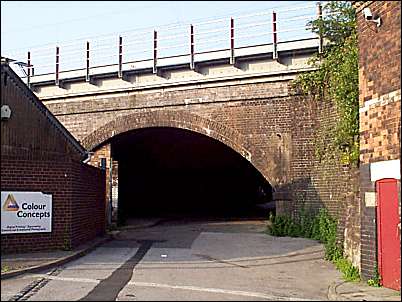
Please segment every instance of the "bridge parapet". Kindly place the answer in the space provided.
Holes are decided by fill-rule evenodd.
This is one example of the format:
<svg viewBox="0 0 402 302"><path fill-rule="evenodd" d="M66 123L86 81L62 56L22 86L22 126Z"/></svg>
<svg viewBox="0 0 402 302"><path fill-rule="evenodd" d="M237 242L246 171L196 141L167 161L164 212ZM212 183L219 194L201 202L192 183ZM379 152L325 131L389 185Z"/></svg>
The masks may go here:
<svg viewBox="0 0 402 302"><path fill-rule="evenodd" d="M151 88L155 86L177 85L233 79L289 74L308 69L307 61L313 53L321 52L323 45L322 37L312 33L308 22L326 15L319 2L274 9L235 17L210 20L187 25L162 26L152 31L129 31L118 36L108 36L97 39L87 39L53 47L44 47L28 51L25 75L26 83L43 99L87 93L101 93L119 90Z"/></svg>
<svg viewBox="0 0 402 302"><path fill-rule="evenodd" d="M281 53L280 60L272 60L273 46L269 45L256 46L240 49L236 67L230 64L230 50L224 50L200 54L200 60L197 55L198 71L192 70L185 65L186 56L167 57L159 60L158 74L152 73L152 60L124 64L125 78L118 78L117 65L99 66L91 69L91 82L85 81L86 69L61 72L59 78L60 85L56 85L53 79L54 74L37 75L31 79L31 86L41 100L48 100L63 97L110 93L151 89L165 89L169 87L196 85L210 85L214 83L223 81L228 84L249 81L256 82L268 80L272 81L293 79L297 73L313 69L308 65L308 61L319 49L319 39L313 38L304 40L285 42L278 44L278 49Z"/></svg>

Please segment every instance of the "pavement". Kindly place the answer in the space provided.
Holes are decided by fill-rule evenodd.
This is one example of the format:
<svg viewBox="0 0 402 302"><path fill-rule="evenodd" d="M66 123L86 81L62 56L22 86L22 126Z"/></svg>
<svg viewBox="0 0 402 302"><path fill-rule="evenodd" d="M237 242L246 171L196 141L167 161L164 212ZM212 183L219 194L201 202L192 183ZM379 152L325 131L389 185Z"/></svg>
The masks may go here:
<svg viewBox="0 0 402 302"><path fill-rule="evenodd" d="M58 251L50 252L1 255L2 272L4 267L7 267L7 271L1 273L1 279L7 279L28 273L35 273L62 265L88 254L98 247L105 244L113 239L119 239L120 234L129 228L124 228L117 231L112 231L102 238L98 238L71 251ZM401 301L400 291L397 291L381 287L372 287L363 282L346 282L339 279L334 280L328 288L328 300L337 301ZM141 229L155 226L164 221L157 219L152 220L136 220L136 223L130 225L129 229ZM306 284L306 286L311 286L311 284Z"/></svg>
<svg viewBox="0 0 402 302"><path fill-rule="evenodd" d="M1 255L1 280L12 278L24 274L37 272L59 266L83 256L87 254L99 246L110 240L111 240L113 234L109 232L106 236L98 238L88 243L81 245L74 249L67 251L60 250L49 252L18 253Z"/></svg>
<svg viewBox="0 0 402 302"><path fill-rule="evenodd" d="M400 291L398 291L382 287L374 287L370 286L363 282L351 282L341 281L339 282L333 282L330 286L328 292L328 299L334 301L401 301L401 296Z"/></svg>
<svg viewBox="0 0 402 302"><path fill-rule="evenodd" d="M110 231L103 237L97 238L90 242L81 245L71 250L67 251L57 250L59 251L46 252L18 253L1 255L1 279L7 279L24 274L38 272L59 266L74 260L87 254L99 246L114 238L120 231ZM163 220L159 218L154 218L152 219L140 219L130 220L127 227L120 228L120 230L145 228L154 226Z"/></svg>

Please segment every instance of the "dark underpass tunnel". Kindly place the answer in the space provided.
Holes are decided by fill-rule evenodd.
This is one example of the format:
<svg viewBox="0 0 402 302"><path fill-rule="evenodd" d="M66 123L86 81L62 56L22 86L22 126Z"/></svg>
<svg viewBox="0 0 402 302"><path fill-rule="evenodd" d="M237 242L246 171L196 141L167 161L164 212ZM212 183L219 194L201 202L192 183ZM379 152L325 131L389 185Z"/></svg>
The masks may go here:
<svg viewBox="0 0 402 302"><path fill-rule="evenodd" d="M118 161L119 196L118 217L120 224L124 224L128 218L143 217L162 217L166 218L191 217L210 217L223 218L234 217L238 218L249 217L268 217L268 209L261 205L266 204L272 200L272 188L262 175L255 169L251 163L231 148L212 138L185 129L164 128L148 128L130 131L116 136L112 142L112 157Z"/></svg>

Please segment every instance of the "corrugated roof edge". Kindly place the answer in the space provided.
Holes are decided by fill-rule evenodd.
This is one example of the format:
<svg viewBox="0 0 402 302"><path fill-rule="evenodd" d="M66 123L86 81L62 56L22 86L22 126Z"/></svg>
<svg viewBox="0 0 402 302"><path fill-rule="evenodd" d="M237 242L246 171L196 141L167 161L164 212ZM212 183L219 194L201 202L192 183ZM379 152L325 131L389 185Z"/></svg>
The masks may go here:
<svg viewBox="0 0 402 302"><path fill-rule="evenodd" d="M87 157L89 152L83 147L80 143L61 123L50 111L39 99L28 87L22 80L10 67L7 62L1 61L1 73L6 73L16 84L24 93L28 98L46 117L55 128L56 130L60 131L65 138L66 138L67 142L73 146L81 156L84 161Z"/></svg>

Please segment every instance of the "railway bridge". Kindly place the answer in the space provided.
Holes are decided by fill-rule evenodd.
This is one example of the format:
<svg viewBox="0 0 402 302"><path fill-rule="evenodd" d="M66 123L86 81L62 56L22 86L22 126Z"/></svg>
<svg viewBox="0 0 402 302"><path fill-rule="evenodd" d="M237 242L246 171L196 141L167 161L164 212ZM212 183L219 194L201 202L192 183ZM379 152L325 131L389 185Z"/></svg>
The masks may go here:
<svg viewBox="0 0 402 302"><path fill-rule="evenodd" d="M133 40L123 35L114 40L115 46L104 46L109 61L102 61L97 50L103 47L99 42L87 41L77 50L81 53L78 68L74 68L70 53L77 57L68 47L55 46L50 72L35 63L36 54L28 52L28 71L25 77L28 85L51 111L88 151L90 164L104 167L108 173L108 199L113 208L119 208L120 218L125 218L127 212L154 212L156 207L165 212L173 208L187 210L195 207L197 212L221 205L226 209L245 203L257 203L275 201L277 212L289 212L306 203L317 208L323 203L313 171L315 161L314 150L314 137L323 120L323 112L331 113L294 92L289 83L300 73L312 70L308 60L321 51L323 40L312 33L301 37L287 33L293 30L305 31L306 17L297 7L282 12L273 12L224 20L228 24L210 28L210 24L223 22L219 20L189 25L184 34L180 34L177 27L155 30ZM137 59L130 60L130 45L148 40L151 46L142 51L136 48ZM242 42L254 38L251 34L240 35L243 29L255 28L254 36L267 36L269 41L259 40L251 44ZM311 18L323 16L319 6L316 13L315 4L308 7ZM244 19L255 20L262 15L265 19L259 23L240 23ZM180 38L184 39L185 52L165 52L181 47ZM212 48L202 51L202 43L206 43ZM288 12L300 13L280 19ZM280 21L290 23L292 27L285 27ZM258 32L261 24L266 27ZM293 24L301 21L303 26ZM165 31L174 31L170 36ZM214 40L211 34L219 36ZM166 41L172 44L164 47ZM148 52L149 56L140 56Z"/></svg>

